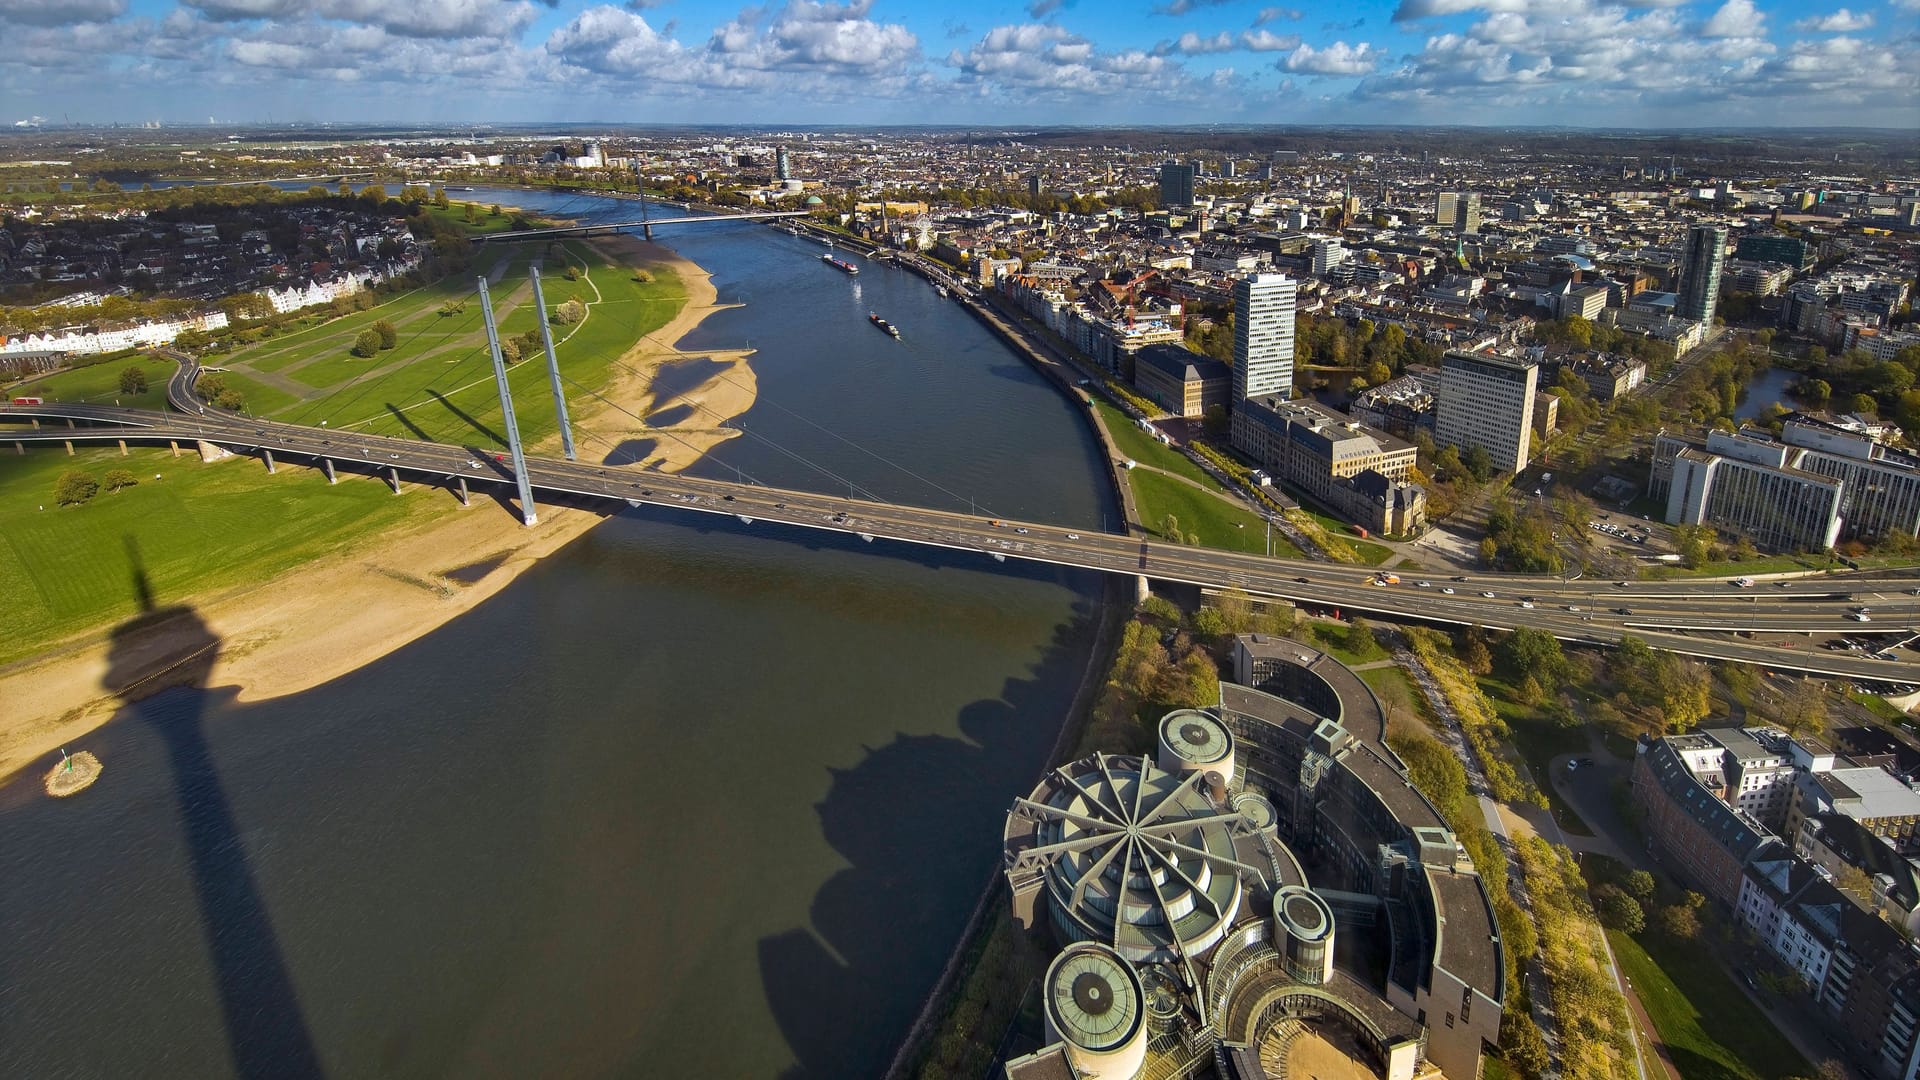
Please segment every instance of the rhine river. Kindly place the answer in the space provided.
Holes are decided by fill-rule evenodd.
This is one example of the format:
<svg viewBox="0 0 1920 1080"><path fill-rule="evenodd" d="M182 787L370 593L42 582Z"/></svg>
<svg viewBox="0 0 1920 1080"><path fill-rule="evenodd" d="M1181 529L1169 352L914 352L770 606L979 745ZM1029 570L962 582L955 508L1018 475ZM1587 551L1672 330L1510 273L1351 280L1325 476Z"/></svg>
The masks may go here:
<svg viewBox="0 0 1920 1080"><path fill-rule="evenodd" d="M12 1076L594 1076L859 1077L881 1072L937 975L996 861L1004 810L1036 777L1088 662L1102 585L1095 575L650 509L612 517L465 617L347 678L295 697L239 706L220 688L166 691L84 741L108 766L101 784L69 802L42 797L34 774L0 792L0 1073ZM684 348L755 347L760 396L731 440L695 471L826 491L852 484L883 497L1097 529L1110 511L1095 443L1075 409L955 304L914 276L864 261L856 279L821 264L822 245L750 223L662 229L660 238L712 273L722 301L745 305L710 317ZM516 192L455 194L588 219L633 216L634 204ZM904 328L897 342L867 324L870 309Z"/></svg>

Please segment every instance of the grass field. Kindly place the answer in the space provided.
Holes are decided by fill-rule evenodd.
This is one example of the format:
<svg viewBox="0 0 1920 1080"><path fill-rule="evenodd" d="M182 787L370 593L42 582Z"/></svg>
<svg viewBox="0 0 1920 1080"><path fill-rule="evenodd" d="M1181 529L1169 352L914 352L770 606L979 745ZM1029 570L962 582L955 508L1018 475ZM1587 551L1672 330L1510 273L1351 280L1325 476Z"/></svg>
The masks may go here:
<svg viewBox="0 0 1920 1080"><path fill-rule="evenodd" d="M1431 703L1407 673L1397 666L1390 666L1356 672L1374 691L1377 696L1385 699L1387 687L1397 686L1405 690L1405 699L1413 703L1414 710L1429 728L1437 729L1442 725L1432 711Z"/></svg>
<svg viewBox="0 0 1920 1080"><path fill-rule="evenodd" d="M395 297L376 308L301 330L236 354L227 360L252 413L312 425L324 422L335 429L485 446L504 446L499 408L479 303L471 280L465 275ZM572 326L553 326L557 354L573 400L610 382L615 360L639 339L665 325L686 301L685 286L672 271L654 268L652 282L634 282L632 268L608 259L586 243L517 245L493 256L506 264L491 293L503 338L538 328L526 271L536 256L544 256L543 287L549 309L577 297L587 306L587 319ZM522 436L533 442L558 429L537 350L509 372ZM358 334L382 318L399 330L399 345L369 358L352 357L349 350ZM453 315L439 313L449 302L465 305ZM584 271L575 282L565 279L568 266Z"/></svg>
<svg viewBox="0 0 1920 1080"><path fill-rule="evenodd" d="M467 222L464 215L466 203L459 201L453 201L445 208L429 205L426 209L430 216L454 225L471 234L486 234L510 230L515 212L505 209L497 218L489 213L490 204L475 203L479 210L479 220L474 223Z"/></svg>
<svg viewBox="0 0 1920 1080"><path fill-rule="evenodd" d="M328 485L316 471L289 467L270 477L256 460L237 458L205 465L193 454L176 458L163 449L137 448L124 457L114 450L88 450L71 457L59 450L36 450L25 456L0 455L0 594L10 598L0 609L0 663L31 655L64 638L136 612L129 541L137 539L139 555L159 603L179 602L271 576L436 505L437 496L419 493L396 498L381 480L342 473L338 485ZM139 477L138 485L115 494L101 493L83 507L56 507L52 493L57 476L73 467L99 478L111 469L126 468Z"/></svg>
<svg viewBox="0 0 1920 1080"><path fill-rule="evenodd" d="M1388 658L1388 651L1374 640L1358 651L1347 646L1347 627L1316 622L1308 630L1315 646L1351 667ZM1362 677L1373 672L1361 672Z"/></svg>
<svg viewBox="0 0 1920 1080"><path fill-rule="evenodd" d="M51 402L79 402L151 409L166 409L165 390L167 381L177 369L172 361L149 357L144 357L71 369L21 383L9 391L10 396L40 396ZM129 395L121 392L119 380L123 371L130 366L139 366L147 375L148 389L142 393Z"/></svg>
<svg viewBox="0 0 1920 1080"><path fill-rule="evenodd" d="M358 372L448 340L455 332L484 340L481 309L475 289L476 278L501 266L498 284L491 290L497 312L519 301L511 294L527 295L525 273L535 254L534 245L520 245L483 253L471 272L451 275L435 283L393 295L372 309L336 318L321 316L295 330L233 353L226 362L266 372L284 372L313 388L328 388ZM391 322L399 332L400 346L363 361L348 355L358 334L381 320ZM326 369L331 374L306 374L305 369L316 362L352 360L350 367ZM441 316L438 309L449 303L465 306L456 316Z"/></svg>
<svg viewBox="0 0 1920 1080"><path fill-rule="evenodd" d="M1128 474L1142 523L1157 535L1167 515L1176 516L1181 532L1198 534L1201 546L1256 554L1264 552L1266 522L1250 512L1174 479L1137 468ZM1302 558L1298 549L1275 534L1275 556Z"/></svg>
<svg viewBox="0 0 1920 1080"><path fill-rule="evenodd" d="M1136 422L1119 409L1097 395L1094 399L1096 409L1100 411L1117 450L1135 461L1184 476L1210 487L1218 486L1203 470L1182 454L1150 437L1136 426Z"/></svg>
<svg viewBox="0 0 1920 1080"><path fill-rule="evenodd" d="M1548 800L1556 820L1563 830L1581 835L1592 835L1592 831L1572 808L1553 788L1549 775L1551 759L1557 755L1586 753L1590 748L1586 726L1562 727L1541 709L1523 702L1513 685L1495 676L1484 676L1478 680L1480 687L1501 719L1508 725L1511 744L1525 762L1539 788Z"/></svg>
<svg viewBox="0 0 1920 1080"><path fill-rule="evenodd" d="M1698 945L1671 941L1656 934L1644 934L1644 940L1610 929L1607 936L1622 971L1628 977L1685 1080L1760 1080L1813 1075L1813 1069Z"/></svg>
<svg viewBox="0 0 1920 1080"><path fill-rule="evenodd" d="M228 387L241 394L244 400L244 411L256 415L266 415L289 408L299 403L301 399L277 387L241 372L232 371L224 373L225 382Z"/></svg>

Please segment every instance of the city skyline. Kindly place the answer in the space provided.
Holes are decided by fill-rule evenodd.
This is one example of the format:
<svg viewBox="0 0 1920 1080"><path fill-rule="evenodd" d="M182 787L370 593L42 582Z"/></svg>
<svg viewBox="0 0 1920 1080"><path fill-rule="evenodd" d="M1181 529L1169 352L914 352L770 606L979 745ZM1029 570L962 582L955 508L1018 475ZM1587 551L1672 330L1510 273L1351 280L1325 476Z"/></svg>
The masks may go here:
<svg viewBox="0 0 1920 1080"><path fill-rule="evenodd" d="M428 0L400 6L350 0L0 0L0 26L16 46L0 63L0 81L17 121L243 123L273 121L963 124L1373 123L1678 128L1824 125L1910 127L1920 122L1920 0L1884 0L1815 10L1766 0L1627 0L1389 0L1281 5L1245 0L1004 0L965 8L908 0L794 1L757 8L719 0L631 0L624 6L568 0Z"/></svg>

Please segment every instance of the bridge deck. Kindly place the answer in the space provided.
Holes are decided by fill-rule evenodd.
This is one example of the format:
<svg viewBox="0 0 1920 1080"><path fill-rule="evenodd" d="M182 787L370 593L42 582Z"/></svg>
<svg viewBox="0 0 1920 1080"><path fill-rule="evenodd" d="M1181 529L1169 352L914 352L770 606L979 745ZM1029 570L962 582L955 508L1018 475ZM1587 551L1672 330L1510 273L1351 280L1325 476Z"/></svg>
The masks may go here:
<svg viewBox="0 0 1920 1080"><path fill-rule="evenodd" d="M1375 586L1373 568L1290 560L1162 543L1142 537L1079 532L1053 523L991 520L974 514L550 459L527 458L528 480L536 490L713 514L973 552L998 560L1017 559L1282 598L1326 610L1502 629L1531 625L1569 641L1611 645L1630 632L1673 652L1858 679L1920 684L1920 664L1821 650L1811 638L1920 628L1920 570L1847 575L1786 593L1776 588L1736 589L1724 581L1606 583L1524 575L1475 574L1447 595L1440 579L1423 588L1405 571L1401 586ZM0 421L86 422L87 427L0 431L0 442L205 441L250 454L271 451L281 463L330 461L472 484L513 484L512 471L490 450L309 428L198 409L185 373L169 384L170 398L197 411L190 415L96 406L0 406ZM1872 603L1875 623L1871 631L1847 619L1853 603ZM1736 631L1798 637L1777 644L1734 637Z"/></svg>

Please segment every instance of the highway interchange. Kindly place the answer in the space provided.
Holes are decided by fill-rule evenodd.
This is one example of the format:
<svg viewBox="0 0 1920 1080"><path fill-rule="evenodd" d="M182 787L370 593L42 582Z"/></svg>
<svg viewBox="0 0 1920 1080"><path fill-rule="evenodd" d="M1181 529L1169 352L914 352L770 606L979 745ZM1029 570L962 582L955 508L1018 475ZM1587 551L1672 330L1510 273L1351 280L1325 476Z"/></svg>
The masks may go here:
<svg viewBox="0 0 1920 1080"><path fill-rule="evenodd" d="M998 559L1029 560L1278 597L1331 610L1505 629L1528 624L1567 640L1610 644L1629 632L1671 651L1854 679L1920 684L1920 663L1885 659L1822 647L1833 638L1904 631L1920 624L1920 569L1762 581L1744 589L1724 580L1628 582L1503 574L1402 573L1397 584L1381 585L1373 568L1275 558L1068 529L1040 522L1002 521L961 513L618 467L527 457L528 479L537 491L623 500L634 506L651 505L982 553ZM0 405L0 441L204 441L249 454L271 453L279 463L351 464L439 484L513 485L510 466L491 450L343 432L232 415L203 406L190 390L198 369L184 363L167 388L176 413L84 405ZM1867 622L1855 618L1857 608L1867 608Z"/></svg>

